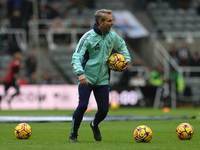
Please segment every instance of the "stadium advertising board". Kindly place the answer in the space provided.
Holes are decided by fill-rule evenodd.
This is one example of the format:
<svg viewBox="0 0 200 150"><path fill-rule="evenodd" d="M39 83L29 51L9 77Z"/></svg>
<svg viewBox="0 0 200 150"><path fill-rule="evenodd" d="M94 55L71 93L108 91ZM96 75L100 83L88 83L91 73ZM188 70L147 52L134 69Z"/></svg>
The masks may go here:
<svg viewBox="0 0 200 150"><path fill-rule="evenodd" d="M133 14L130 13L132 12L126 11L113 11L113 15L115 23L114 27L121 30L126 33L126 35L130 38L139 38L146 37L150 34L149 33L145 27L141 24Z"/></svg>
<svg viewBox="0 0 200 150"><path fill-rule="evenodd" d="M20 87L20 95L19 95L15 97L14 98L10 104L10 109L7 101L13 92L14 93L15 88L10 88L6 97L3 98L1 104L1 109L4 110L12 109L13 110L39 110L37 109L46 110L51 110L55 109L66 110L71 110L76 108L78 104L78 90L77 85L39 85L41 86L33 85L24 85ZM120 92L119 92L115 90L111 90L110 93L110 102L115 101L119 102L120 105L136 105L138 101L137 93L134 91L128 91L124 90ZM89 109L97 109L96 103L95 100L93 93L92 93L90 98L89 105L88 104ZM3 91L3 86L0 86L0 91Z"/></svg>

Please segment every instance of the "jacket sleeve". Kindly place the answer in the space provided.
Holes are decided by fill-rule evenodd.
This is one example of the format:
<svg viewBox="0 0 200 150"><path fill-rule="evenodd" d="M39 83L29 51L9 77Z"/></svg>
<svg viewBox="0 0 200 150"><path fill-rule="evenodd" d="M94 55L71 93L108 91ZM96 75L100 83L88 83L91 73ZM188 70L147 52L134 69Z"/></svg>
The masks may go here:
<svg viewBox="0 0 200 150"><path fill-rule="evenodd" d="M72 58L72 62L71 63L73 67L76 74L77 76L80 72L84 73L83 67L82 66L84 55L87 49L88 42L87 41L87 37L89 36L85 35L80 39L80 40L76 47L75 53L74 51Z"/></svg>
<svg viewBox="0 0 200 150"><path fill-rule="evenodd" d="M129 60L127 61L131 62L131 59L130 54L128 50L125 42L122 38L123 37L121 37L116 33L114 31L114 41L115 41L114 45L114 49L125 57L125 60Z"/></svg>

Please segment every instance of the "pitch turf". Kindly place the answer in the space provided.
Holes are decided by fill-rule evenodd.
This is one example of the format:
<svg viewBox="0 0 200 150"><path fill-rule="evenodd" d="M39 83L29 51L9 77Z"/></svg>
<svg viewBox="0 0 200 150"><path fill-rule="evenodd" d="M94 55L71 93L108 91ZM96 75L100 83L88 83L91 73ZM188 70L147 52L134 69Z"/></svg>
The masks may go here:
<svg viewBox="0 0 200 150"><path fill-rule="evenodd" d="M78 136L79 143L69 143L68 140L71 128L71 122L41 123L28 123L32 128L33 133L30 139L25 140L21 140L17 139L14 135L14 129L17 123L0 123L0 150L19 150L17 149L23 150L27 149L32 150L96 150L133 150L131 149L142 150L148 149L155 150L181 150L186 149L199 150L200 146L200 119L199 121L200 113L200 108L193 108L172 110L168 113L163 113L162 109L154 110L151 108L121 108L117 110L110 110L108 115L126 115L149 116L160 116L164 115L181 116L196 116L196 119L176 120L167 120L145 121L126 121L102 122L100 125L101 132L103 137L101 142L96 142L93 138L92 131L89 126L89 122L82 122L79 132L79 138ZM133 131L137 126L143 124L149 126L152 130L153 134L152 139L149 143L135 143L133 136ZM0 115L72 115L73 111L0 111ZM179 140L175 132L177 126L183 122L187 122L191 124L194 128L194 137L190 140ZM90 115L94 115L96 111L92 111L85 113Z"/></svg>

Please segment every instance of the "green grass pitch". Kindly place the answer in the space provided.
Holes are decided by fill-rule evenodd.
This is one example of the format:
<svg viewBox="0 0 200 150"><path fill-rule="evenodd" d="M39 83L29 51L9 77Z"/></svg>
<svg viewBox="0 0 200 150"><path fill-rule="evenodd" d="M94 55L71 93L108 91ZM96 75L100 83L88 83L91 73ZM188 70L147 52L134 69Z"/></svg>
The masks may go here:
<svg viewBox="0 0 200 150"><path fill-rule="evenodd" d="M71 122L37 123L28 123L32 128L32 134L30 139L17 139L14 134L14 128L19 123L0 123L0 150L59 150L134 150L144 150L148 149L153 150L186 150L184 149L199 150L200 148L200 108L189 108L172 110L168 113L164 113L161 109L155 110L151 108L137 108L131 107L129 108L121 108L117 110L110 110L108 115L125 115L148 116L160 116L164 115L177 116L196 116L196 119L167 120L158 120L136 121L105 121L100 124L100 127L102 135L102 141L98 142L93 139L92 131L89 126L89 122L82 122L81 126L79 130L78 143L69 143L68 140L70 134L71 126ZM150 127L153 133L152 140L148 143L136 143L133 137L133 133L135 128L140 125L146 125ZM56 110L52 111L44 111L0 111L0 116L5 115L64 115L72 115L73 111L60 111ZM176 128L179 124L185 122L189 122L194 128L194 137L190 140L179 140L175 132ZM96 111L89 111L84 115L94 115Z"/></svg>

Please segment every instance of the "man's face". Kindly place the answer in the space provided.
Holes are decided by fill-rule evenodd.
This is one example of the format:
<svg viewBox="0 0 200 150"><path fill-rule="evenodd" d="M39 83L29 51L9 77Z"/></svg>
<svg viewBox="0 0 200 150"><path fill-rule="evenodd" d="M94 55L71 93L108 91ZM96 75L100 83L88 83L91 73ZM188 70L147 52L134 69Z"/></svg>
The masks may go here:
<svg viewBox="0 0 200 150"><path fill-rule="evenodd" d="M104 34L105 34L111 30L111 28L114 24L114 22L112 14L105 14L105 20L104 21L100 21L100 29L103 33Z"/></svg>
<svg viewBox="0 0 200 150"><path fill-rule="evenodd" d="M17 52L14 54L15 59L20 60L18 61L22 61L23 57L21 53Z"/></svg>

